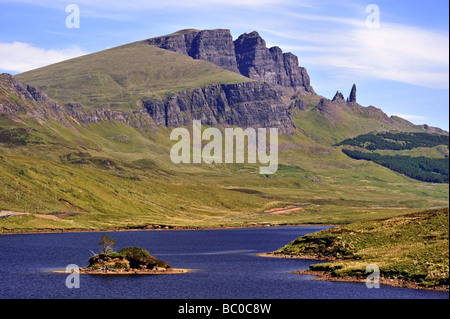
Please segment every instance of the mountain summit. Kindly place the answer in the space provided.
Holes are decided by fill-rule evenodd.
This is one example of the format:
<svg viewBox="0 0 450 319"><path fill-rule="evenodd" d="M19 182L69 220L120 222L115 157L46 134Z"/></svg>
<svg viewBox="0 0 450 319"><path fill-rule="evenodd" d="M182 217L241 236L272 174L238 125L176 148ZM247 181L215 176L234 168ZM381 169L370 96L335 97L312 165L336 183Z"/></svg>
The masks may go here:
<svg viewBox="0 0 450 319"><path fill-rule="evenodd" d="M315 93L310 84L310 78L305 68L298 66L298 57L291 53L283 53L281 49L276 46L267 49L265 42L256 31L243 34L233 41L230 31L225 29L209 30L202 31L191 29L179 31L173 34L146 40L148 44L157 46L161 48L188 55L195 59L199 59L211 62L221 67L231 71L239 73L252 79L294 88L304 92L313 94Z"/></svg>

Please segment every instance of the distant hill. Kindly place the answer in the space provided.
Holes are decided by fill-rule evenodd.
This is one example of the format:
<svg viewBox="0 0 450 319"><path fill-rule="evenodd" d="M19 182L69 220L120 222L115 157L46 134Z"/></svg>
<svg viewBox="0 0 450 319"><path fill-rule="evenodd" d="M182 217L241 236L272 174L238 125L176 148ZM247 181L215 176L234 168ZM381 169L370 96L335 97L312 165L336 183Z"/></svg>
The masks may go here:
<svg viewBox="0 0 450 319"><path fill-rule="evenodd" d="M128 111L142 108L135 102L144 97L160 97L166 94L204 86L213 83L240 83L250 81L249 79L201 60L193 60L189 57L140 42L136 42L96 53L65 61L31 71L20 74L14 77L19 81L36 86L50 96L62 103L77 103L88 109L102 109Z"/></svg>

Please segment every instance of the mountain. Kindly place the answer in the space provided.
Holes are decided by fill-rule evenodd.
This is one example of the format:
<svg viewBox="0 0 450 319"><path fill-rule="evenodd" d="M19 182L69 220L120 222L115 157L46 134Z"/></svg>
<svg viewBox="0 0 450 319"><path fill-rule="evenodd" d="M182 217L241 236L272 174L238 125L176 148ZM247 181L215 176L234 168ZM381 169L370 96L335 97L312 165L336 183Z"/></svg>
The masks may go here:
<svg viewBox="0 0 450 319"><path fill-rule="evenodd" d="M246 33L233 40L228 30L189 30L136 42L69 60L13 76L4 74L0 78L0 211L34 213L10 218L0 218L0 232L42 229L99 229L167 227L210 227L260 224L327 223L341 223L368 218L374 214L387 217L409 210L447 205L449 184L422 183L377 164L352 159L343 153L339 142L372 132L418 132L449 135L445 131L432 127L415 125L398 117L390 117L374 106L363 107L357 103L356 84L351 89L347 99L340 91L331 99L318 95L311 86L307 70L298 65L298 57L277 47L268 48L257 32ZM169 138L174 127L192 128L192 120L201 120L203 127L218 127L222 132L227 127L278 128L279 169L272 175L260 175L256 163L231 164L222 163L176 164L170 160L170 151L175 142ZM283 214L265 214L270 209L300 204L308 206ZM438 158L445 145L408 151L432 154Z"/></svg>
<svg viewBox="0 0 450 319"><path fill-rule="evenodd" d="M148 44L157 46L161 48L187 55L195 59L205 60L228 70L239 73L254 80L263 81L268 83L291 87L310 93L315 93L310 84L310 78L305 68L298 66L298 60L296 56L291 53L283 53L279 47L275 47L267 48L265 42L256 31L249 33L242 34L239 38L233 41L229 30L201 30L188 29L179 31L173 34L146 40Z"/></svg>
<svg viewBox="0 0 450 319"><path fill-rule="evenodd" d="M267 48L265 42L257 32L245 33L233 41L229 30L201 30L187 29L170 35L144 40L66 61L17 75L17 80L36 87L64 105L68 105L72 116L82 123L97 122L113 118L131 123L127 118L136 116L147 117L146 113L153 114L151 121L147 118L140 121L138 125L174 126L188 125L194 115L212 125L216 124L245 126L277 127L283 132L294 133L291 112L314 102L313 111L321 113L334 125L347 113L381 121L377 130L423 130L407 121L388 116L378 109L371 106L365 108L356 103L356 85L354 85L347 100L329 100L316 94L311 86L308 74L305 68L298 66L298 58L291 53L283 53L279 47ZM440 131L434 128L425 127L428 132ZM246 110L239 109L245 104Z"/></svg>

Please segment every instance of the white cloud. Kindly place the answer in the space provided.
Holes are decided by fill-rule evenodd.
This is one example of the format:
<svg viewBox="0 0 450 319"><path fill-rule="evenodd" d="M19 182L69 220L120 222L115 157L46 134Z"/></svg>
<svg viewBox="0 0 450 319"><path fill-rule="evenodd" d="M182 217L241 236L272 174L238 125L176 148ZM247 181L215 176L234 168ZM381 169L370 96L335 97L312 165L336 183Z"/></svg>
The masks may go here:
<svg viewBox="0 0 450 319"><path fill-rule="evenodd" d="M83 55L88 54L76 46L60 50L55 50L51 49L49 50L37 47L30 44L21 42L5 43L0 43L0 69L14 73L19 72L23 72L76 57Z"/></svg>
<svg viewBox="0 0 450 319"><path fill-rule="evenodd" d="M319 9L292 12L282 7L276 12L276 18L260 20L251 18L239 22L240 27L245 26L263 33L268 45L278 45L285 51L291 51L298 55L300 64L307 68L313 67L327 72L331 78L339 81L343 78L359 82L370 80L386 80L438 89L449 89L449 40L448 31L427 29L423 27L389 22L382 19L378 29L371 29L366 26L367 13L364 6L356 6L352 8L344 8L345 4L338 4L334 7L323 9L325 4L318 2Z"/></svg>
<svg viewBox="0 0 450 319"><path fill-rule="evenodd" d="M226 8L231 9L253 11L268 10L285 5L303 8L310 8L316 5L315 0L192 0L188 1L182 0L167 0L163 1L157 0L136 0L132 1L114 0L78 0L73 2L80 7L80 14L91 17L122 21L135 19L137 14L150 10L169 10L173 12L183 10L193 10L197 11ZM56 8L61 9L68 5L70 2L65 3L60 0L0 0L0 2L8 2L21 3L29 5L35 5L50 8Z"/></svg>
<svg viewBox="0 0 450 319"><path fill-rule="evenodd" d="M336 23L353 26L357 26L360 27L365 25L365 21L356 19L330 16L321 15L313 14L309 14L301 13L303 14L289 12L285 14L287 14L293 17L298 19L318 22Z"/></svg>
<svg viewBox="0 0 450 319"><path fill-rule="evenodd" d="M397 116L410 121L424 121L428 119L427 117L418 115L406 114L399 114L395 113L397 114L387 114L390 116Z"/></svg>
<svg viewBox="0 0 450 319"><path fill-rule="evenodd" d="M144 12L156 12L176 16L179 11L186 12L185 17L194 9L196 14L204 9L212 16L213 22L205 17L200 24L205 26L222 27L216 24L225 20L224 28L236 28L240 33L243 28L260 31L269 45L278 45L285 51L290 50L297 54L302 65L327 71L331 78L339 80L339 77L351 78L355 81L374 80L387 80L433 88L449 89L449 38L447 30L437 31L409 25L390 23L383 18L388 15L382 14L381 26L378 30L366 28L366 20L365 4L358 2L318 0L199 0L183 1L177 0L155 1L139 0L126 2L117 0L77 0L82 16L97 17L115 20L135 20L137 14ZM66 5L57 0L14 0L20 2L56 8ZM62 55L80 55L76 48L59 51ZM184 20L179 23L191 27L200 28L197 21L191 25ZM22 70L27 67L18 65L22 62L18 58L15 64L10 61L9 65L17 64ZM51 52L44 50L41 55L49 56ZM1 65L6 63L0 60Z"/></svg>
<svg viewBox="0 0 450 319"><path fill-rule="evenodd" d="M370 29L366 27L364 19L353 19L328 16L301 14L292 14L288 15L298 18L301 22L313 24L309 31L285 30L281 31L266 29L264 31L275 36L289 40L289 44L281 48L287 50L298 51L301 62L306 66L311 65L328 70L335 74L344 74L353 78L389 80L432 88L449 89L449 37L447 33L406 25L382 22L379 29Z"/></svg>
<svg viewBox="0 0 450 319"><path fill-rule="evenodd" d="M188 1L180 0L168 0L162 1L156 0L152 1L146 0L137 0L125 2L122 0L98 0L94 1L90 0L77 0L75 3L80 6L84 6L94 8L108 8L115 11L125 10L129 11L136 10L140 10L156 8L176 8L195 7L199 9L203 6L221 6L219 5L229 6L250 7L257 8L258 6L291 4L303 7L310 7L314 5L315 0L192 0ZM67 5L59 0L2 0L1 2L18 2L49 7L61 7L61 5Z"/></svg>
<svg viewBox="0 0 450 319"><path fill-rule="evenodd" d="M449 84L449 57L448 36L413 27L386 23L379 29L374 30L363 28L355 30L353 34L355 41L355 53L349 55L353 63L365 67L359 70L365 73L381 79L387 79L411 84L437 88L448 88ZM336 63L346 64L342 55Z"/></svg>

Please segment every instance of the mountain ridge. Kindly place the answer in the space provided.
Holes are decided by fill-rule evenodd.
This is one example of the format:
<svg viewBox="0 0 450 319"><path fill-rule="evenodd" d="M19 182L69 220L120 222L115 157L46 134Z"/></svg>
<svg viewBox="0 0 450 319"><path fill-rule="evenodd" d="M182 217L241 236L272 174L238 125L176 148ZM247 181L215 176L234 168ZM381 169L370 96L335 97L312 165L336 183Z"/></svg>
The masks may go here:
<svg viewBox="0 0 450 319"><path fill-rule="evenodd" d="M226 29L205 30L185 29L170 35L148 39L144 41L150 45L155 45L161 48L187 55L195 59L201 59L215 64L228 70L238 73L255 80L263 81L268 83L291 87L304 92L313 94L315 93L310 84L309 76L305 68L298 66L298 58L292 53L283 53L281 49L276 46L267 49L265 42L256 31L243 34L233 41L230 30Z"/></svg>
<svg viewBox="0 0 450 319"><path fill-rule="evenodd" d="M35 86L66 106L68 113L79 121L88 123L114 119L130 123L135 122L142 126L156 126L168 123L172 125L187 125L190 118L180 110L171 113L172 119L161 121L162 113L152 106L168 103L169 96L194 96L188 90L202 88L204 92L213 90L216 84L234 84L254 81L268 84L244 84L240 86L244 89L248 85L265 89L267 96L260 95L257 101L253 99L253 103L264 105L265 111L247 112L247 116L254 119L243 121L221 117L222 112L213 101L216 97L208 96L213 105L208 105L205 99L195 105L191 103L189 113L204 116L205 123L231 125L246 125L250 123L256 127L269 126L278 127L281 132L293 133L295 129L290 114L294 110L303 109L311 100L310 96L319 97L315 106L316 111L322 114L334 125L342 112L355 112L366 117L371 116L387 123L393 129L417 129L435 133L446 134L443 130L427 126L418 126L399 118L389 117L380 109L370 106L366 108L359 105L356 98L356 87L354 83L347 101L339 91L332 100L317 95L310 85L309 76L305 68L298 66L298 58L291 53L284 53L277 47L267 48L264 41L256 31L245 33L233 41L229 29L204 30L186 29L167 35L136 42L24 73L14 76L17 80ZM123 64L127 69L111 67L117 62ZM199 75L199 80L188 78L196 71ZM137 116L142 119L137 121L123 120L131 116L133 119ZM145 114L146 110L153 112L157 119ZM266 105L275 101L275 110ZM235 106L247 101L241 99ZM177 72L173 74L173 66L177 67ZM203 74L213 74L209 78ZM184 83L193 83L186 87ZM260 116L260 122L254 117ZM233 114L240 111L234 109Z"/></svg>

